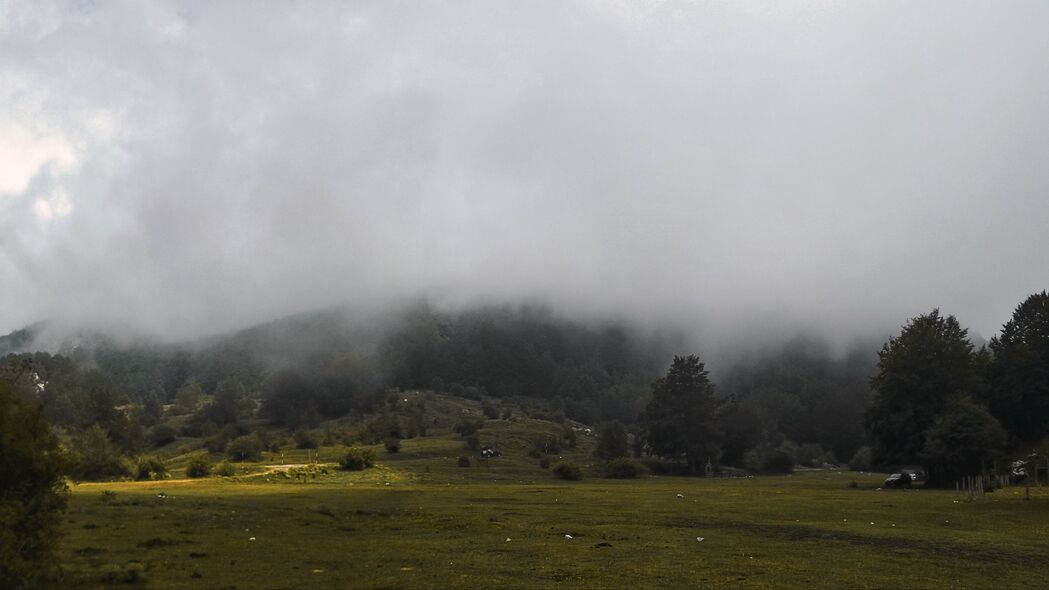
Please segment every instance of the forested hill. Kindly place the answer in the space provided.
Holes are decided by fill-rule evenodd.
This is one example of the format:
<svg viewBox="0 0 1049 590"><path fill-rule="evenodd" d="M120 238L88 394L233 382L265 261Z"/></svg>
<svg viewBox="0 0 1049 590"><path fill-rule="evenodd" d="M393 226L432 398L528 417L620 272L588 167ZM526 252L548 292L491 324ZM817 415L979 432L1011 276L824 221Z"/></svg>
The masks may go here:
<svg viewBox="0 0 1049 590"><path fill-rule="evenodd" d="M41 323L0 338L0 353L48 352L68 358L79 371L92 373L109 384L118 402L172 404L180 388L193 381L208 395L224 383L236 382L249 396L261 398L268 381L277 374L295 373L311 383L341 383L335 396L364 397L390 387L431 388L473 396L525 396L549 399L572 416L589 421L614 419L633 422L649 383L663 371L676 349L669 337L648 335L619 322L584 323L567 320L542 307L486 306L459 312L443 312L424 304L384 315L364 317L336 309L293 316L231 334L178 344L116 338L99 332L76 332L59 339Z"/></svg>

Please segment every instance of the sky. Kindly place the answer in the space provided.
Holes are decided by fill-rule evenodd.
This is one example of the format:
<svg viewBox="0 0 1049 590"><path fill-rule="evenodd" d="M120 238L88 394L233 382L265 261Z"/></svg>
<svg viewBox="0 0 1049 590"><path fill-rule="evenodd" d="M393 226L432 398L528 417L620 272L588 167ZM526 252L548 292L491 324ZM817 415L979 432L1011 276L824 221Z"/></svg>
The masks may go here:
<svg viewBox="0 0 1049 590"><path fill-rule="evenodd" d="M0 1L0 333L43 319L120 324L175 340L214 333L330 305L370 305L419 296L449 307L485 301L544 301L566 314L614 316L678 327L710 340L764 339L803 330L841 340L895 331L909 318L938 307L984 338L994 335L1022 299L1049 286L1049 2L622 1L472 2Z"/></svg>

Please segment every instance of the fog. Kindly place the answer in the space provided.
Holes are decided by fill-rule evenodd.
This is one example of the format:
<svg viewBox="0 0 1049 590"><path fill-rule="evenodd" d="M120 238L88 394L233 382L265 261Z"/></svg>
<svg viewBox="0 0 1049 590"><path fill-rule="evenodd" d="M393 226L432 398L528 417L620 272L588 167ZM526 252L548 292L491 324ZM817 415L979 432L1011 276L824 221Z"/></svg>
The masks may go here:
<svg viewBox="0 0 1049 590"><path fill-rule="evenodd" d="M768 340L801 330L841 341L894 331L910 317L939 306L978 334L991 337L1023 298L1048 286L1049 158L1049 4L1041 2L569 2L170 2L0 2L0 333L46 318L124 326L172 339L191 338L334 304L366 308L422 296L443 307L486 302L544 301L569 316L614 316L685 330L708 342Z"/></svg>

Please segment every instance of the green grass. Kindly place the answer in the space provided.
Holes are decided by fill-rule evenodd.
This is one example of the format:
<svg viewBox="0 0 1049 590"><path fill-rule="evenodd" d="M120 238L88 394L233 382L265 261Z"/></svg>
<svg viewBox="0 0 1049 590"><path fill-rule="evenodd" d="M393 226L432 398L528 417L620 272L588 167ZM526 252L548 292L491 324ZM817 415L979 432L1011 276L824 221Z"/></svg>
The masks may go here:
<svg viewBox="0 0 1049 590"><path fill-rule="evenodd" d="M882 475L817 470L791 476L723 479L648 476L637 481L594 478L598 466L587 458L594 441L585 438L565 456L585 465L583 481L561 483L525 454L530 436L561 428L536 421L489 421L481 439L498 441L505 456L463 469L455 465L463 443L452 435L405 440L400 453L386 454L377 446L378 467L360 472L342 472L323 465L293 477L262 464L240 466L237 477L76 485L72 490L61 553L69 587L110 587L124 580L149 588L463 588L610 587L651 588L726 585L744 588L875 588L1044 587L1043 573L1049 566L1049 488L1034 488L1032 501L1024 501L1022 488L1002 490L968 502L945 490L877 490ZM344 447L321 448L321 461L334 461ZM285 463L305 460L305 451L285 451Z"/></svg>
<svg viewBox="0 0 1049 590"><path fill-rule="evenodd" d="M148 587L159 588L314 588L467 587L608 586L625 583L636 587L693 586L726 583L744 587L1042 587L1039 572L1049 566L1049 494L1040 488L1032 501L1024 502L1018 490L1001 491L973 501L958 501L950 491L875 491L876 476L860 477L865 488L847 489L853 474L815 473L785 477L721 480L652 477L637 481L586 480L569 484L538 478L536 483L488 482L500 467L491 464L487 473L472 472L477 482L425 482L388 466L355 474L321 475L307 483L269 482L256 478L79 485L73 491L63 550L70 577L87 586L112 568L141 567Z"/></svg>

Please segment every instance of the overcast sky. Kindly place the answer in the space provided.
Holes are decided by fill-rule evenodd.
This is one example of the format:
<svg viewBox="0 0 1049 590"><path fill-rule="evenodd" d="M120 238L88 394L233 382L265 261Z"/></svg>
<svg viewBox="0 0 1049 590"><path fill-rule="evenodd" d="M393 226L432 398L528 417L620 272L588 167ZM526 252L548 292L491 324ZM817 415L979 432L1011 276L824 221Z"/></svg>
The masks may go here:
<svg viewBox="0 0 1049 590"><path fill-rule="evenodd" d="M1049 2L962 2L616 2L204 2L0 0L0 333L49 317L125 323L175 338L220 331L336 303L366 303L422 295L441 303L542 299L569 313L604 313L672 323L718 339L804 328L845 338L896 330L907 318L939 306L981 335L992 336L1024 297L1049 285Z"/></svg>

